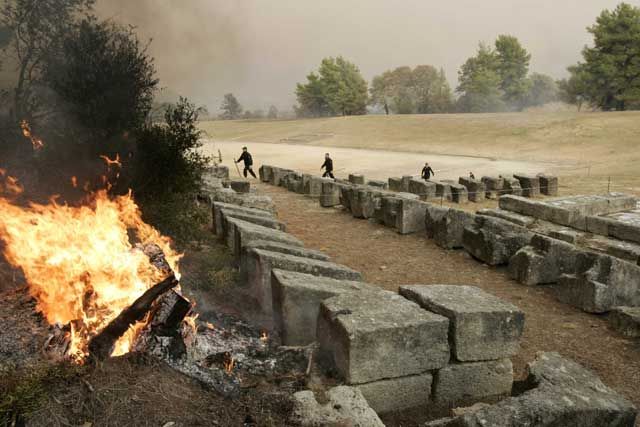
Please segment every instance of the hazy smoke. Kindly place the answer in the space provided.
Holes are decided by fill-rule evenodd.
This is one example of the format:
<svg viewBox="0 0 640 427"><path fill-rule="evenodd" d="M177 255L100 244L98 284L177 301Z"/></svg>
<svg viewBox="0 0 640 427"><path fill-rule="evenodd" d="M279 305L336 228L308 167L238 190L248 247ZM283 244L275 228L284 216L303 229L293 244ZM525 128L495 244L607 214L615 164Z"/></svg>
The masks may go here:
<svg viewBox="0 0 640 427"><path fill-rule="evenodd" d="M137 26L143 38L154 38L151 49L156 58L162 84L201 103L206 103L215 111L225 92L234 92L245 107L266 109L270 103L287 110L294 102L293 87L326 56L344 55L358 64L367 79L387 69L402 65L429 64L444 68L451 84L455 87L458 68L475 50L479 41L492 42L498 34L514 34L533 55L532 69L558 78L565 75L565 67L580 59L580 51L590 38L585 28L593 23L602 9L615 7L620 0L486 0L482 2L475 0L442 1L406 0L395 2L384 0L269 0L100 0L98 8L102 16Z"/></svg>

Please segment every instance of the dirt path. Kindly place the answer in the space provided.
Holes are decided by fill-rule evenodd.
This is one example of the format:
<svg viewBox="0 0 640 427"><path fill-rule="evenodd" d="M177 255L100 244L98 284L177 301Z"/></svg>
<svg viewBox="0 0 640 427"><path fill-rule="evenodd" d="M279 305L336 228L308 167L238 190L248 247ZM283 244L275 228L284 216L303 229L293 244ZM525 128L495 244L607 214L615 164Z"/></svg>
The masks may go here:
<svg viewBox="0 0 640 427"><path fill-rule="evenodd" d="M321 208L315 200L272 186L257 184L259 191L271 196L277 205L279 216L287 224L289 232L302 240L307 247L320 250L331 256L335 262L341 263L362 272L366 281L394 291L402 284L464 284L477 286L520 307L526 314L525 330L519 354L512 359L519 378L523 373L525 364L533 359L536 351L556 351L596 371L604 382L640 406L640 342L626 339L609 329L605 317L588 314L556 301L551 287L527 287L510 280L503 269L490 268L474 260L463 251L447 251L438 247L431 241L417 235L401 236L388 227L356 219L341 210Z"/></svg>

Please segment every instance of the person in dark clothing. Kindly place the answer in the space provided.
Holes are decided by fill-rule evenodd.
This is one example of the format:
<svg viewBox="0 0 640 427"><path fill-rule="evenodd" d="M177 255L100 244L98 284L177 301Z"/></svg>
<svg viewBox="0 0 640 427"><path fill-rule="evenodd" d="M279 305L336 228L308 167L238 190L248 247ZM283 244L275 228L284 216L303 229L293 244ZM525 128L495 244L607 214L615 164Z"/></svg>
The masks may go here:
<svg viewBox="0 0 640 427"><path fill-rule="evenodd" d="M433 175L435 176L435 173L428 163L425 163L425 165L423 169L422 170L422 178L425 180L429 180L432 174Z"/></svg>
<svg viewBox="0 0 640 427"><path fill-rule="evenodd" d="M235 161L235 163L239 163L240 161L244 161L244 166L243 174L245 178L247 177L247 173L249 173L255 178L257 178L253 170L252 169L253 162L251 154L248 152L247 147L243 147L242 150L243 151L241 155L237 161Z"/></svg>
<svg viewBox="0 0 640 427"><path fill-rule="evenodd" d="M321 171L324 167L325 171L322 177L327 177L327 176L333 179L335 179L335 178L332 172L333 172L333 162L331 158L330 157L329 153L325 153L325 161L321 167Z"/></svg>
<svg viewBox="0 0 640 427"><path fill-rule="evenodd" d="M474 179L475 181L475 174L474 176L473 172L469 172L469 177L470 179Z"/></svg>

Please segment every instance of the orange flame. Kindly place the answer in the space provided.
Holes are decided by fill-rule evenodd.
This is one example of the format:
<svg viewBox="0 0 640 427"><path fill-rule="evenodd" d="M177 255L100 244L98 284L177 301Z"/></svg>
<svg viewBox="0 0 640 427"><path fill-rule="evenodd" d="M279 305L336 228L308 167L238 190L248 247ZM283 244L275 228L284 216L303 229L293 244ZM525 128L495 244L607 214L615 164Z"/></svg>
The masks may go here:
<svg viewBox="0 0 640 427"><path fill-rule="evenodd" d="M77 178L76 176L72 176L71 179L71 183L73 187L73 188L77 188L78 184L77 182Z"/></svg>
<svg viewBox="0 0 640 427"><path fill-rule="evenodd" d="M112 160L108 156L104 155L100 155L100 158L104 160L106 164L109 169L113 166L118 166L116 167L121 168L122 166L120 159L119 154L116 154L116 158Z"/></svg>
<svg viewBox="0 0 640 427"><path fill-rule="evenodd" d="M154 267L139 247L131 244L130 235L143 244L154 243L162 249L169 264L178 275L177 264L181 256L170 247L170 240L142 220L139 209L130 195L109 198L105 190L90 195L87 205L76 207L57 204L54 199L48 204L31 203L28 207L15 205L0 192L0 239L5 242L4 255L11 264L22 269L28 282L31 295L36 299L38 308L49 323L71 324L71 342L69 356L80 362L87 354L88 341L151 286L165 278L164 274ZM126 353L135 338L139 326L135 326L117 343L114 355ZM9 193L18 184L5 176L3 185L0 179L0 190Z"/></svg>
<svg viewBox="0 0 640 427"><path fill-rule="evenodd" d="M231 373L233 370L235 366L235 359L231 356L232 355L228 352L224 354L224 358L223 362L224 368L227 373Z"/></svg>
<svg viewBox="0 0 640 427"><path fill-rule="evenodd" d="M34 150L38 150L44 147L44 144L42 140L36 137L32 134L31 128L27 120L22 120L20 124L22 131L24 136L30 140L33 146Z"/></svg>

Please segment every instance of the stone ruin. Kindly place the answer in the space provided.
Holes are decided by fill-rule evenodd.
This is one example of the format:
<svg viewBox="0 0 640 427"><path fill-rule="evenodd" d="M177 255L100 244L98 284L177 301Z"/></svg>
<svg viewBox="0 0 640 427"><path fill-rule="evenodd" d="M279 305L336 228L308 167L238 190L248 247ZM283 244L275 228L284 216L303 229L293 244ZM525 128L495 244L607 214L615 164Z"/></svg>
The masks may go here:
<svg viewBox="0 0 640 427"><path fill-rule="evenodd" d="M529 375L523 383L514 383L511 356L517 353L525 315L515 306L472 286L434 285L402 285L397 293L386 291L362 281L361 273L331 261L327 254L304 248L303 243L288 233L263 195L233 193L228 189L216 188L210 195L214 232L229 245L237 261L244 293L270 319L284 346L316 346L316 363L343 383L320 394L305 390L294 394L294 419L304 426L334 425L383 426L379 416L417 408L435 415L453 415L430 422L429 426L529 425L632 426L637 413L632 404L602 384L592 372L554 353L540 353L529 366ZM263 165L259 172L262 181L319 199L320 206L342 206L355 217L369 219L395 228L400 233L422 233L451 249L477 245L477 255L498 263L507 262L538 235L524 215L510 211L473 214L434 206L413 193L393 191L405 183L389 181L388 190L381 185L364 185L364 177L352 174L349 181L330 180ZM523 225L501 218L512 216ZM450 409L470 406L462 411Z"/></svg>

